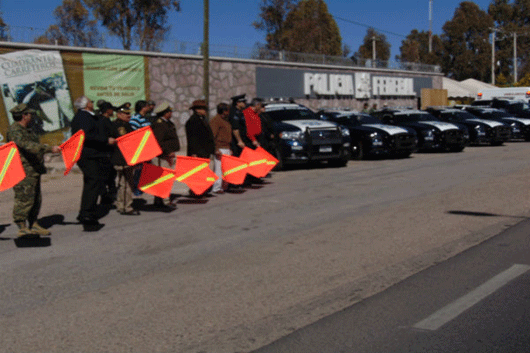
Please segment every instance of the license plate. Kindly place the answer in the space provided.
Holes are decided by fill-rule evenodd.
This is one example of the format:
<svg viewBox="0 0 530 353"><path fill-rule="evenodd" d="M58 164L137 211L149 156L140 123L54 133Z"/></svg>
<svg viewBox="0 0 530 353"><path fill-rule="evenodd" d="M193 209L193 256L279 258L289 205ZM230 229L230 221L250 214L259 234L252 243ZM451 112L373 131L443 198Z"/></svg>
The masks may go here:
<svg viewBox="0 0 530 353"><path fill-rule="evenodd" d="M331 153L332 151L332 147L330 146L322 146L319 148L319 152L322 153Z"/></svg>

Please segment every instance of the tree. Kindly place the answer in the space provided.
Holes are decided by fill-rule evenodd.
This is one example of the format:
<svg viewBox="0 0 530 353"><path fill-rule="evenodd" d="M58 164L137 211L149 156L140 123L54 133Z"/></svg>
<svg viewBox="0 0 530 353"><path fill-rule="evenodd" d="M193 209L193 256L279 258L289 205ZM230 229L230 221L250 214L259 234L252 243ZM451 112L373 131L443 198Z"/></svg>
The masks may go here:
<svg viewBox="0 0 530 353"><path fill-rule="evenodd" d="M166 26L168 11L172 9L180 12L180 1L170 0L85 0L87 4L94 12L97 18L101 20L104 27L108 29L111 34L119 37L125 50L130 50L135 43L142 50L158 50L163 39L169 30L169 26Z"/></svg>
<svg viewBox="0 0 530 353"><path fill-rule="evenodd" d="M295 7L297 0L261 0L259 20L252 23L254 28L261 30L266 32L266 42L267 40L266 48L272 50L283 50L280 39L282 36L284 28L284 23L289 12Z"/></svg>
<svg viewBox="0 0 530 353"><path fill-rule="evenodd" d="M440 37L435 34L432 38L432 52L429 54L429 33L424 31L419 32L418 30L414 29L402 42L400 49L401 56L396 56L396 59L402 62L420 63L434 65L442 65L443 48L443 44Z"/></svg>
<svg viewBox="0 0 530 353"><path fill-rule="evenodd" d="M53 44L68 45L88 47L92 47L100 45L102 40L97 28L97 20L89 18L89 12L85 7L81 0L63 0L63 3L54 10L54 15L58 24L51 25L46 31L44 35L37 38L34 43L47 44Z"/></svg>
<svg viewBox="0 0 530 353"><path fill-rule="evenodd" d="M1 17L0 16L0 39L1 41L5 41L9 40L8 29L8 27ZM1 16L1 12L0 15Z"/></svg>
<svg viewBox="0 0 530 353"><path fill-rule="evenodd" d="M295 52L341 56L343 52L341 35L338 26L333 18L329 13L326 3L322 0L302 0L288 13L283 26L283 30L280 37L281 48L288 51Z"/></svg>
<svg viewBox="0 0 530 353"><path fill-rule="evenodd" d="M489 38L490 28L493 27L493 20L490 15L483 11L473 2L463 1L455 11L453 18L445 23L443 27L442 41L444 42L444 47L443 70L450 77L457 80L461 80L469 78L474 78L483 81L487 81L490 75L491 51L491 46L489 42Z"/></svg>
<svg viewBox="0 0 530 353"><path fill-rule="evenodd" d="M360 59L372 59L373 55L373 40L375 37L376 60L381 61L388 61L390 57L390 49L391 45L387 40L385 35L377 32L374 28L368 28L362 44L354 55L355 58Z"/></svg>
<svg viewBox="0 0 530 353"><path fill-rule="evenodd" d="M493 18L495 26L498 30L496 34L495 47L495 58L498 63L497 69L500 75L508 80L513 81L513 70L514 66L513 57L513 32L520 32L520 25L519 20L517 17L515 7L506 0L493 0L488 9L488 14ZM519 47L520 47L525 38L518 37ZM522 57L526 57L526 53L520 51L519 55Z"/></svg>

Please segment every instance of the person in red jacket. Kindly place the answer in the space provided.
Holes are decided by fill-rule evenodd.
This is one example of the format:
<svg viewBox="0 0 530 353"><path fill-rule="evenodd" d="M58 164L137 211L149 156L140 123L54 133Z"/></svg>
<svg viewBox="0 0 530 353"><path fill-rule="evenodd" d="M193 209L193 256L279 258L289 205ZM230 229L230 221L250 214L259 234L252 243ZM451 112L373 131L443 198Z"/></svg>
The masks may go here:
<svg viewBox="0 0 530 353"><path fill-rule="evenodd" d="M259 140L262 132L261 120L260 115L263 111L264 106L263 104L263 100L259 98L253 98L250 106L243 111L243 114L245 118L247 136L250 140L253 146L248 146L255 149L260 146Z"/></svg>

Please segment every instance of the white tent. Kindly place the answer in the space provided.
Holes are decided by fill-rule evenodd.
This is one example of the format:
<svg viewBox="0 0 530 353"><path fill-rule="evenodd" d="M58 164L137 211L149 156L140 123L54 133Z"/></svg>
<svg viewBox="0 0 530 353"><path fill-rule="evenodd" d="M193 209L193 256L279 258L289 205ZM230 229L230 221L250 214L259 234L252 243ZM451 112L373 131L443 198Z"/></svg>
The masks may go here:
<svg viewBox="0 0 530 353"><path fill-rule="evenodd" d="M473 92L466 88L462 86L460 82L451 79L443 76L443 89L446 89L448 92L448 99L461 98L474 98L477 96Z"/></svg>
<svg viewBox="0 0 530 353"><path fill-rule="evenodd" d="M448 98L471 98L475 99L478 93L485 89L496 88L496 86L473 79L472 78L461 81L460 82L443 76L443 89L448 89Z"/></svg>
<svg viewBox="0 0 530 353"><path fill-rule="evenodd" d="M467 79L460 82L460 85L469 91L473 93L473 98L477 98L477 94L483 90L486 89L497 88L496 86L486 83L470 78L471 79Z"/></svg>

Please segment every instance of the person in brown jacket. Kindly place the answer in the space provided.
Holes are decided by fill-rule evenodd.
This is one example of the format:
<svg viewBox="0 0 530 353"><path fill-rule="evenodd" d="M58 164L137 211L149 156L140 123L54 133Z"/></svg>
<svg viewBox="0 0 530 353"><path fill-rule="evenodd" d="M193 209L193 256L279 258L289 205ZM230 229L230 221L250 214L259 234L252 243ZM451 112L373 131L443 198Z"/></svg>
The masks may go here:
<svg viewBox="0 0 530 353"><path fill-rule="evenodd" d="M156 117L151 125L154 135L162 150L162 154L157 157L158 162L158 166L173 169L175 168L176 156L176 152L180 150L180 144L175 125L171 120L172 113L172 109L167 102L163 102L154 108L154 113ZM162 198L156 197L154 203L156 207L165 210L175 209L176 205L170 199L166 204Z"/></svg>
<svg viewBox="0 0 530 353"><path fill-rule="evenodd" d="M227 187L227 183L222 180L221 156L224 154L229 155L231 154L232 128L229 121L230 109L229 105L225 103L221 103L217 105L217 115L210 120L210 126L214 137L215 147L214 171L219 178L214 184L212 189L213 193L221 194L224 193Z"/></svg>

